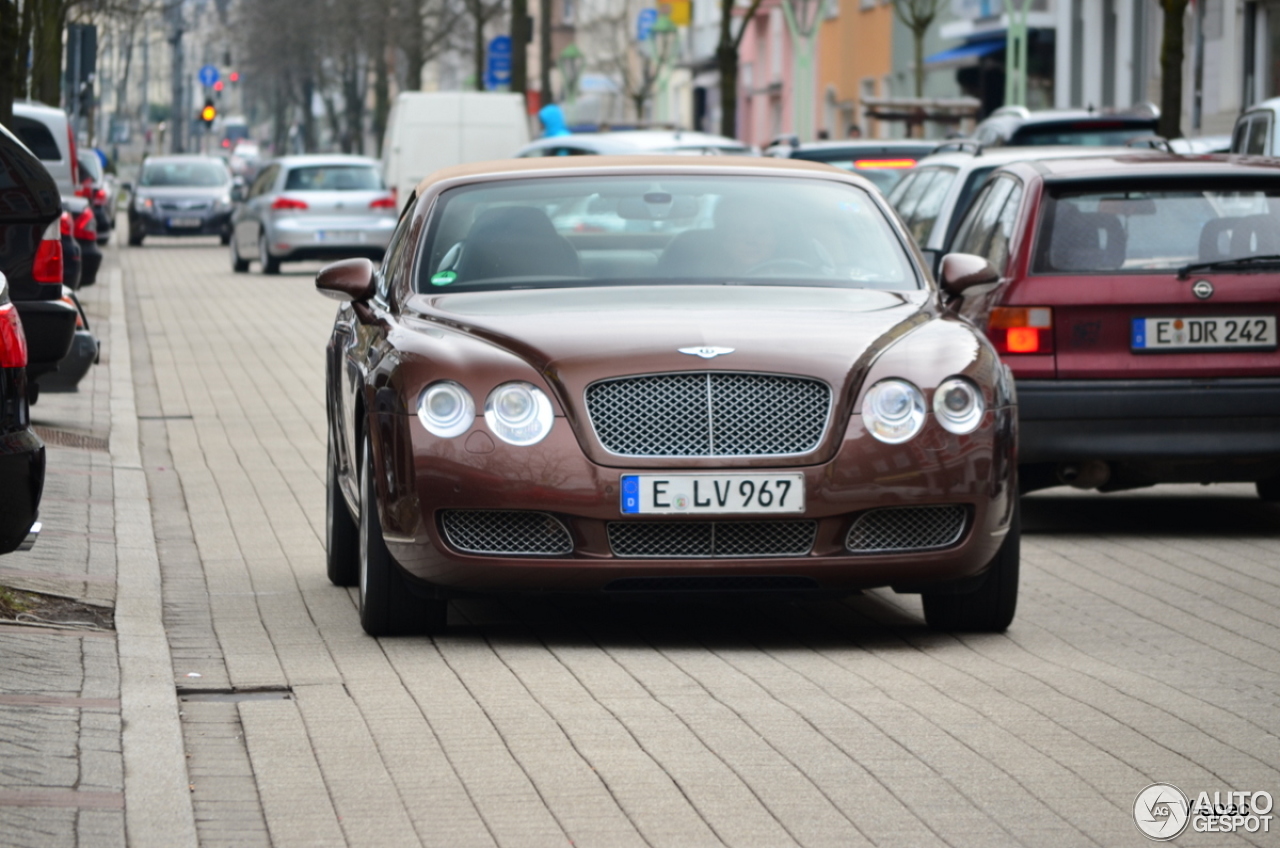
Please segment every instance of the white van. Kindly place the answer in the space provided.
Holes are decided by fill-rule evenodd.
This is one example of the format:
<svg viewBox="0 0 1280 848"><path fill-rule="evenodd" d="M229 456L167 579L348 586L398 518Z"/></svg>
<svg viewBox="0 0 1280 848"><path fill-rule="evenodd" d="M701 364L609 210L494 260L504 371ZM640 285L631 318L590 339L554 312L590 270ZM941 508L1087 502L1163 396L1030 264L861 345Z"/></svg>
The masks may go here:
<svg viewBox="0 0 1280 848"><path fill-rule="evenodd" d="M1275 131L1277 120L1280 115L1280 98L1273 98L1256 104L1243 113L1237 120L1233 130L1230 152L1254 155L1275 156L1280 145L1280 134Z"/></svg>
<svg viewBox="0 0 1280 848"><path fill-rule="evenodd" d="M10 129L41 161L57 184L60 193L64 198L74 196L79 185L78 165L68 115L60 109L36 102L23 100L13 102L13 120Z"/></svg>
<svg viewBox="0 0 1280 848"><path fill-rule="evenodd" d="M529 142L529 119L526 114L524 97L517 93L485 92L406 92L398 95L389 115L382 160L384 180L402 205L422 179L438 169L460 164L513 157L519 149Z"/></svg>

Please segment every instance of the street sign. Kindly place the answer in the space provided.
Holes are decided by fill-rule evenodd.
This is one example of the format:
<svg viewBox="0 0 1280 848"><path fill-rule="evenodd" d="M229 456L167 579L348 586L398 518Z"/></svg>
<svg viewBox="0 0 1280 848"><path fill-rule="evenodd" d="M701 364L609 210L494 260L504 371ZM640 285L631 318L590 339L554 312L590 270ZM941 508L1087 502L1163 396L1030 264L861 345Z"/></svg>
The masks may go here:
<svg viewBox="0 0 1280 848"><path fill-rule="evenodd" d="M644 41L648 40L652 29L658 18L658 10L655 8L644 8L638 13L637 20L637 41Z"/></svg>
<svg viewBox="0 0 1280 848"><path fill-rule="evenodd" d="M511 81L512 65L512 39L506 35L499 35L489 41L485 79L486 88L491 89L509 85Z"/></svg>
<svg viewBox="0 0 1280 848"><path fill-rule="evenodd" d="M214 85L219 80L220 76L218 69L213 65L205 65L200 70L198 74L198 78L202 85L209 87Z"/></svg>

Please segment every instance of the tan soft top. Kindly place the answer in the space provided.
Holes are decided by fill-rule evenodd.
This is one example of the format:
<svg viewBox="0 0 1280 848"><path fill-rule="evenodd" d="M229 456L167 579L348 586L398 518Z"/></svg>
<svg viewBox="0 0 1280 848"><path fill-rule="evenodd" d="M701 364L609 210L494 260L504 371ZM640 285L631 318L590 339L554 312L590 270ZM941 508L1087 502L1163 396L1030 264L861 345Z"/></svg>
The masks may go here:
<svg viewBox="0 0 1280 848"><path fill-rule="evenodd" d="M487 161L458 165L438 170L426 176L417 186L416 193L421 196L428 186L441 181L478 176L513 175L537 171L584 171L598 173L621 172L642 168L687 169L706 173L721 169L739 171L743 169L811 172L849 176L848 172L817 162L769 157L667 155L624 155L602 156L588 155L536 157Z"/></svg>

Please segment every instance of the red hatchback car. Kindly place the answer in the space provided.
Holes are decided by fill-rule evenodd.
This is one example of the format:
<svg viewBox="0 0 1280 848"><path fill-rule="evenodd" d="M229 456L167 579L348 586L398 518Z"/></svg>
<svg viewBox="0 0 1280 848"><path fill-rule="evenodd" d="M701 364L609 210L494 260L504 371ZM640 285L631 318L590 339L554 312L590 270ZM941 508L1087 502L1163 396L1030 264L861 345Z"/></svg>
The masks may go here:
<svg viewBox="0 0 1280 848"><path fill-rule="evenodd" d="M1263 499L1280 500L1280 354L1277 350L1277 313L1280 309L1280 161L1232 156L1184 157L1146 151L1116 157L1018 162L995 172L960 224L950 250L986 257L1000 275L999 284L968 290L960 310L986 331L1016 377L1020 417L1020 472L1023 491L1060 484L1111 491L1169 482L1255 482Z"/></svg>

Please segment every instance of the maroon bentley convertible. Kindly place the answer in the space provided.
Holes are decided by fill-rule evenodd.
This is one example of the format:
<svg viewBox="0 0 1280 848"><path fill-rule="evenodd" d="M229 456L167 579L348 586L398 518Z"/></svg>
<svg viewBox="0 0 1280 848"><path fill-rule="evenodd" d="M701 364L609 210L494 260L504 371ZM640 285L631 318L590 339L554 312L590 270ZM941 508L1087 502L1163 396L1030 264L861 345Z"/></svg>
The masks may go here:
<svg viewBox="0 0 1280 848"><path fill-rule="evenodd" d="M328 349L328 570L335 585L359 585L361 624L372 635L440 630L451 598L484 592L721 592L836 593L880 586L924 594L925 619L937 629L1003 630L1013 618L1018 584L1019 536L1015 472L1016 413L1009 375L985 337L954 312L962 291L997 279L986 260L958 254L944 259L939 290L897 220L867 181L820 165L773 160L593 157L492 162L440 171L424 181L406 205L381 268L359 258L330 265L317 276L317 289L341 301Z"/></svg>

